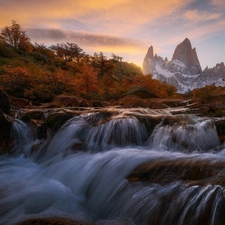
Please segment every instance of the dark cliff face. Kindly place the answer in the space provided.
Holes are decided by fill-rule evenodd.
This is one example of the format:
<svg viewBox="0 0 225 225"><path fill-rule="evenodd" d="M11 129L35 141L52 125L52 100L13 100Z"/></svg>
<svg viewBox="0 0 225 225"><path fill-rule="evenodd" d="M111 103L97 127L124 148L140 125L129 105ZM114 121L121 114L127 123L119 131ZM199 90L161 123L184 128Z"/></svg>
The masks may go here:
<svg viewBox="0 0 225 225"><path fill-rule="evenodd" d="M172 58L172 62L174 60L178 60L183 63L184 63L190 72L191 75L201 74L202 72L202 70L197 56L196 49L194 48L192 49L191 43L189 39L187 37L183 42L178 45L175 50Z"/></svg>

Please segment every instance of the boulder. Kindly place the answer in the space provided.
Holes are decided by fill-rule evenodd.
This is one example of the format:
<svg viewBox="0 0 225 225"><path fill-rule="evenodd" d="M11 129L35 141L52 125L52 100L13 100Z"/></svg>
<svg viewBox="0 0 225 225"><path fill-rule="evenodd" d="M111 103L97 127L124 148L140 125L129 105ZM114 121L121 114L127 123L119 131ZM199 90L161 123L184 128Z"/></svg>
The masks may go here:
<svg viewBox="0 0 225 225"><path fill-rule="evenodd" d="M134 88L133 88L124 95L125 96L129 95L133 95L137 96L141 98L157 98L159 97L146 89L142 87L136 87Z"/></svg>
<svg viewBox="0 0 225 225"><path fill-rule="evenodd" d="M14 106L16 108L31 108L32 106L32 102L29 100L22 98L18 98L10 96L10 100L13 107Z"/></svg>
<svg viewBox="0 0 225 225"><path fill-rule="evenodd" d="M53 101L53 105L56 107L89 107L89 105L87 101L82 98L75 96L71 95L67 95L64 94L56 96L54 100Z"/></svg>
<svg viewBox="0 0 225 225"><path fill-rule="evenodd" d="M11 108L11 106L9 98L5 91L1 90L0 91L0 110L4 113L8 114Z"/></svg>
<svg viewBox="0 0 225 225"><path fill-rule="evenodd" d="M145 103L146 102L139 97L134 95L129 95L127 96L123 97L125 98L119 99L116 103L112 104L116 106L118 105L122 107L135 107L148 108L148 105Z"/></svg>

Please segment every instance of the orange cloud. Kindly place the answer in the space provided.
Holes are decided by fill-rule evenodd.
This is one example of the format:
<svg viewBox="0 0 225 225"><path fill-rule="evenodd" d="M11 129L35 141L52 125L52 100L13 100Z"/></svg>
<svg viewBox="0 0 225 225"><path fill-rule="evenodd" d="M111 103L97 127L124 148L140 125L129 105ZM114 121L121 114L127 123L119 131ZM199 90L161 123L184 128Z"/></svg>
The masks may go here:
<svg viewBox="0 0 225 225"><path fill-rule="evenodd" d="M142 0L138 1L134 0L104 0L106 1L98 0L64 0L66 1L58 0L48 0L50 1L42 0L35 1L25 0L21 0L19 1L6 1L1 5L0 12L1 16L0 27L2 27L10 24L12 19L16 20L18 22L25 28L30 28L32 27L62 29L62 20L77 20L95 27L96 31L107 34L111 33L115 33L123 34L131 30L140 25L169 14L184 4L183 0L166 0L162 1L148 0Z"/></svg>

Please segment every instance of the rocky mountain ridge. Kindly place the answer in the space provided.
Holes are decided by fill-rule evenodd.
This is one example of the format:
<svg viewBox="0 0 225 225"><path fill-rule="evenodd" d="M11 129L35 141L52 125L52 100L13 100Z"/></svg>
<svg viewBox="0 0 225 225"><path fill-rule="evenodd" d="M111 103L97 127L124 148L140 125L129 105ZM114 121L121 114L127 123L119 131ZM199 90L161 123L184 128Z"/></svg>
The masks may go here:
<svg viewBox="0 0 225 225"><path fill-rule="evenodd" d="M225 86L225 66L223 62L218 64L212 68L206 67L203 71L198 58L196 49L192 47L190 40L186 37L185 40L178 45L175 50L171 62L166 57L164 60L161 56L154 55L153 46L149 48L143 62L143 72L145 75L152 74L153 78L173 85L176 87L179 93L186 93L194 89L203 87L209 85L221 86Z"/></svg>

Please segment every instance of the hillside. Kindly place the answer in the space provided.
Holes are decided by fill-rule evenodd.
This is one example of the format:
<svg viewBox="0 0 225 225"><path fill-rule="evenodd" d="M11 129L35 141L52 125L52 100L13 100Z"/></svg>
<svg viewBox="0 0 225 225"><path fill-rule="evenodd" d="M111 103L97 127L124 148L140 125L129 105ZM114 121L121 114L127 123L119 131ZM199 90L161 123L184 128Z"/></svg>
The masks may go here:
<svg viewBox="0 0 225 225"><path fill-rule="evenodd" d="M21 98L25 98L37 102L49 102L53 100L55 96L63 94L73 95L87 99L103 100L118 99L126 94L130 90L135 87L142 87L156 95L162 97L168 97L173 95L177 90L170 85L162 84L158 81L154 80L150 77L143 76L141 69L133 63L129 63L122 60L123 58L112 53L112 57L108 58L101 52L90 55L85 53L81 47L74 43L58 43L49 47L39 43L32 44L27 36L27 42L15 45L1 35L0 44L0 87L10 95ZM17 25L14 20L13 26Z"/></svg>

